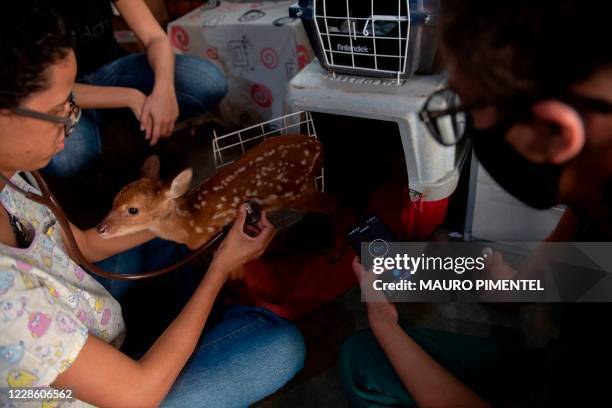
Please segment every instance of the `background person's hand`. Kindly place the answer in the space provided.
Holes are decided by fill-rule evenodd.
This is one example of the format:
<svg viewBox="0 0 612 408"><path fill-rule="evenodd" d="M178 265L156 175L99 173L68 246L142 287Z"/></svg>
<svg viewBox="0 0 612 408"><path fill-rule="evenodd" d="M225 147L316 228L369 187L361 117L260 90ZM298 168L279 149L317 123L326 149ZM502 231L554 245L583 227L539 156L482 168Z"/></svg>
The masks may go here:
<svg viewBox="0 0 612 408"><path fill-rule="evenodd" d="M145 139L150 141L150 145L155 145L158 141L160 137L168 137L172 134L175 123L179 115L179 108L174 88L168 87L164 89L156 86L151 94L147 96L139 119L141 123L141 130L145 131Z"/></svg>
<svg viewBox="0 0 612 408"><path fill-rule="evenodd" d="M137 89L129 89L128 106L131 109L137 120L140 120L145 102L147 98L146 95Z"/></svg>
<svg viewBox="0 0 612 408"><path fill-rule="evenodd" d="M379 279L380 275L376 275L371 271L366 271L361 263L359 257L355 257L352 263L352 267L361 287L362 297L366 302L368 317L370 325L377 323L387 322L392 323L397 323L398 319L398 314L396 306L387 300L384 292L380 291L374 290L373 285L374 281Z"/></svg>
<svg viewBox="0 0 612 408"><path fill-rule="evenodd" d="M212 264L229 273L244 265L245 263L258 258L262 255L274 237L275 233L275 228L268 220L265 212L261 212L261 218L257 226L258 234L255 236L250 236L244 231L244 227L246 216L246 209L244 205L241 205L233 225L228 234L219 247L213 259Z"/></svg>

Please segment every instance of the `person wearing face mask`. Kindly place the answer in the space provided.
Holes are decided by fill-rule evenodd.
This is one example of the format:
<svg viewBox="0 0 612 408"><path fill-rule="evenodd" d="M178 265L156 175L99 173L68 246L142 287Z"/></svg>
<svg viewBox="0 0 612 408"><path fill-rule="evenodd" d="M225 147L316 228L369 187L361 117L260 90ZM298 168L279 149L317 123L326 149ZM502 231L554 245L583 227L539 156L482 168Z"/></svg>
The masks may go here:
<svg viewBox="0 0 612 408"><path fill-rule="evenodd" d="M448 87L432 94L421 111L421 118L434 138L444 145L452 145L468 138L481 164L505 190L529 206L541 209L564 203L568 208L546 242L609 241L612 234L612 43L605 40L612 8L610 2L583 3L576 0L515 0L510 2L478 0L443 0L439 24L443 51L449 75ZM509 406L600 406L607 397L608 381L604 374L612 361L612 340L608 328L612 309L608 303L560 304L553 311L561 335L541 349L531 350L507 340L473 337L436 331L415 329L399 324L396 306L383 300L366 304L371 329L353 335L343 347L340 362L343 385L355 406ZM368 277L357 259L352 265L360 281Z"/></svg>

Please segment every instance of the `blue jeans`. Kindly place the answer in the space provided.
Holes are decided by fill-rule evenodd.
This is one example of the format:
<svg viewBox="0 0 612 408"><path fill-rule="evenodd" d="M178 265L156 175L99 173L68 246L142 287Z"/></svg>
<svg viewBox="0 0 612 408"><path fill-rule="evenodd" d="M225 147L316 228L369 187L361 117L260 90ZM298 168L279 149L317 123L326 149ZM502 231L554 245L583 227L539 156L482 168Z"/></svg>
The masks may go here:
<svg viewBox="0 0 612 408"><path fill-rule="evenodd" d="M227 92L227 82L221 71L210 61L191 56L176 55L175 74L175 89L180 112L179 121L202 114L217 105ZM77 174L91 165L102 153L102 141L100 135L101 110L84 110L78 125L65 143L65 148L52 159L45 169L46 172L58 177L69 177ZM101 86L113 86L135 88L148 95L152 91L154 83L154 75L145 54L131 54L120 58L77 80L80 83Z"/></svg>
<svg viewBox="0 0 612 408"><path fill-rule="evenodd" d="M303 339L297 328L287 321L265 309L239 305L235 305L228 308L222 315L219 322L204 332L197 347L161 406L186 408L197 407L246 407L271 394L288 382L303 366L305 351Z"/></svg>
<svg viewBox="0 0 612 408"><path fill-rule="evenodd" d="M241 305L226 306L216 305L208 320L204 331L193 354L163 402L163 407L240 407L247 406L271 394L283 386L302 368L305 355L304 341L298 329L289 322L265 309ZM178 314L192 295L202 276L195 276L190 265L160 277L140 282L126 282L95 277L120 301L127 329L127 336L121 350L135 358L140 358ZM101 268L119 273L124 273L158 269L183 258L189 252L185 246L159 239L155 239L147 243L98 263Z"/></svg>
<svg viewBox="0 0 612 408"><path fill-rule="evenodd" d="M189 255L189 250L186 246L157 238L136 247L96 263L97 266L107 271L122 274L146 272L163 268L179 261ZM174 294L184 293L187 300L194 285L193 267L189 264L175 271L151 280L137 281L125 281L108 279L93 275L109 292L117 301L122 302L132 289L138 286L147 285L151 282L155 282L166 287ZM184 299L175 299L176 302L180 302Z"/></svg>

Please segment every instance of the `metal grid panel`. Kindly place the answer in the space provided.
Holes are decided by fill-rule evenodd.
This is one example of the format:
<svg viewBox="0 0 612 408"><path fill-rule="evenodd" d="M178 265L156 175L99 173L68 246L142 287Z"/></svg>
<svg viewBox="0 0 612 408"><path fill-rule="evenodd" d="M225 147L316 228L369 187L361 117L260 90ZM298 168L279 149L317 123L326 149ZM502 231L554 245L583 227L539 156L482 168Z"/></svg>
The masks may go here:
<svg viewBox="0 0 612 408"><path fill-rule="evenodd" d="M300 111L257 124L234 132L219 136L214 132L212 144L215 166L217 171L226 166L232 163L244 154L248 150L254 147L265 140L269 137L278 137L283 135L302 134L317 138L316 130L310 112L306 112ZM322 168L320 174L316 177L315 181L318 191L324 192L325 188L324 177L324 169Z"/></svg>
<svg viewBox="0 0 612 408"><path fill-rule="evenodd" d="M411 24L409 0L396 0L378 1L370 0L368 8L363 5L368 3L361 0L345 0L341 8L339 0L314 0L314 17L317 34L319 38L326 64L330 67L349 68L397 75L397 79L406 72L410 29Z"/></svg>

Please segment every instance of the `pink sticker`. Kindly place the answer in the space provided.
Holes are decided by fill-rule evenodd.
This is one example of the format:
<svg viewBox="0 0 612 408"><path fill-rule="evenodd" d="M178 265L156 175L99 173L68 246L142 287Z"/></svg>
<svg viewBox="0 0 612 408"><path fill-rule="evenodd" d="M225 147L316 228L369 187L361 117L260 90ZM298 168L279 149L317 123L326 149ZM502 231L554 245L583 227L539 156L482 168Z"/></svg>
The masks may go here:
<svg viewBox="0 0 612 408"><path fill-rule="evenodd" d="M266 48L262 50L260 55L261 61L264 66L269 69L273 69L277 67L279 61L278 56L275 50L271 48Z"/></svg>
<svg viewBox="0 0 612 408"><path fill-rule="evenodd" d="M189 47L189 43L190 41L188 33L181 27L177 26L172 26L170 33L170 40L172 45L182 51L187 51Z"/></svg>
<svg viewBox="0 0 612 408"><path fill-rule="evenodd" d="M273 102L273 97L271 92L265 85L261 84L254 84L251 88L251 96L253 100L257 104L262 107L267 108L271 106Z"/></svg>
<svg viewBox="0 0 612 408"><path fill-rule="evenodd" d="M299 70L301 70L307 65L309 61L308 54L306 47L303 45L299 44L296 48L297 52L297 62Z"/></svg>
<svg viewBox="0 0 612 408"><path fill-rule="evenodd" d="M207 49L207 55L210 59L217 60L218 58L218 51L216 47L212 47Z"/></svg>

